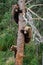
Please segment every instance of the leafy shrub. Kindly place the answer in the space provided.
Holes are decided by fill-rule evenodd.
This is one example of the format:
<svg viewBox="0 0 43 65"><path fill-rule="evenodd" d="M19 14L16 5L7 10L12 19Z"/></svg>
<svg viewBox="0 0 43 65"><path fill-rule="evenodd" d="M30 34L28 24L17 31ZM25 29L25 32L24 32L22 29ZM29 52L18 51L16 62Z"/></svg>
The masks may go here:
<svg viewBox="0 0 43 65"><path fill-rule="evenodd" d="M0 37L0 50L8 50L6 49L10 48L11 45L15 43L13 42L14 40L14 36L12 34L6 33L4 35L3 33Z"/></svg>
<svg viewBox="0 0 43 65"><path fill-rule="evenodd" d="M36 50L34 42L30 42L29 44L26 44L25 48L25 52L24 53L25 57L23 61L23 65L38 65L37 61L38 62L36 55Z"/></svg>
<svg viewBox="0 0 43 65"><path fill-rule="evenodd" d="M0 51L0 65L9 65L14 65L14 62L13 61L8 63L8 64L6 62L11 56L12 58L14 54L12 53L14 52L10 52L9 50L7 51L3 52L5 51Z"/></svg>

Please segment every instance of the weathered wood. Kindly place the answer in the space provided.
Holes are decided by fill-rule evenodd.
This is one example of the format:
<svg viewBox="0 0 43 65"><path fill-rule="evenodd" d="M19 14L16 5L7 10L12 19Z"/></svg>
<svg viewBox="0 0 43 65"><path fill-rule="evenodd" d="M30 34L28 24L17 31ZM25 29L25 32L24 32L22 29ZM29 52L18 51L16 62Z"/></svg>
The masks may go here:
<svg viewBox="0 0 43 65"><path fill-rule="evenodd" d="M27 24L24 22L23 15L24 11L25 13L25 1L23 0L19 0L19 3L18 1L21 11L22 9L23 13L20 13L19 17L19 21L18 32L17 45L17 51L16 58L15 65L22 65L23 61L24 51L24 37L22 33L20 32L22 28L23 30L23 27Z"/></svg>

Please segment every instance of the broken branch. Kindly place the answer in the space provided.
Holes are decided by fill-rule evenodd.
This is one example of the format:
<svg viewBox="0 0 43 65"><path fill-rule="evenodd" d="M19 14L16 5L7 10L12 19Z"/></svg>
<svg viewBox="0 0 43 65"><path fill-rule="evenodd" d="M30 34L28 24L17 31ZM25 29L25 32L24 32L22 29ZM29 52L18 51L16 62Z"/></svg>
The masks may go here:
<svg viewBox="0 0 43 65"><path fill-rule="evenodd" d="M28 8L27 8L31 13L39 18L39 19L43 21L43 19L30 9Z"/></svg>

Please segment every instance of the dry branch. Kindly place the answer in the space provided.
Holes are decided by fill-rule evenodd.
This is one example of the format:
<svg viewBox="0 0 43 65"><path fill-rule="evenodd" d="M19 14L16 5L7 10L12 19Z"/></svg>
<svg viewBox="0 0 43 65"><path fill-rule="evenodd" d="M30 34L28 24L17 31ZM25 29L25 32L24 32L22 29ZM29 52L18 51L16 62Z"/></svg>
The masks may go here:
<svg viewBox="0 0 43 65"><path fill-rule="evenodd" d="M27 8L30 12L41 20L43 21L43 19L30 9L28 8Z"/></svg>
<svg viewBox="0 0 43 65"><path fill-rule="evenodd" d="M34 20L40 20L40 18L31 18ZM41 19L43 19L42 17Z"/></svg>
<svg viewBox="0 0 43 65"><path fill-rule="evenodd" d="M43 6L43 4L35 4L37 5L33 5L28 8L31 8L39 6Z"/></svg>
<svg viewBox="0 0 43 65"><path fill-rule="evenodd" d="M26 5L29 4L32 0L28 1L24 4Z"/></svg>

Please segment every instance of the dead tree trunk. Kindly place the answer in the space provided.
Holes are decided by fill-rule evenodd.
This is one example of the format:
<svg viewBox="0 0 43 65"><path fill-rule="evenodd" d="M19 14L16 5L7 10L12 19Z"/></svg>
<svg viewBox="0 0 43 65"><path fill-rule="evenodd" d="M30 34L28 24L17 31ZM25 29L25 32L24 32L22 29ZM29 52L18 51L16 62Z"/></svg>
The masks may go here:
<svg viewBox="0 0 43 65"><path fill-rule="evenodd" d="M17 45L17 51L16 58L15 65L22 65L23 61L23 57L24 49L24 37L22 33L20 32L21 28L22 30L23 28L26 24L24 21L23 17L23 13L20 13L19 18L19 23L18 28L18 32ZM25 12L25 1L23 0L19 0L19 2L18 2L21 10L24 12Z"/></svg>

